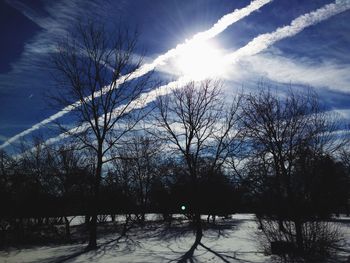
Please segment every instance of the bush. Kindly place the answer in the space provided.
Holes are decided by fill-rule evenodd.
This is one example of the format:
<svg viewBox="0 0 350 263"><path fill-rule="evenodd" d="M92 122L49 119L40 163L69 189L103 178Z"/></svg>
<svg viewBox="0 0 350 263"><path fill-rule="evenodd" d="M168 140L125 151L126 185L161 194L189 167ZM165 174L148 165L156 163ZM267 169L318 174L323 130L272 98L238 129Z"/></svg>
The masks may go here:
<svg viewBox="0 0 350 263"><path fill-rule="evenodd" d="M291 221L282 221L283 226L281 230L281 225L277 220L258 218L259 222L259 228L263 233L261 240L261 244L267 253L270 254L274 253L279 255L281 260L287 262L321 262L335 255L336 249L340 247L341 235L337 225L332 222L310 221L302 223L302 232L303 244L302 248L297 247L295 224Z"/></svg>

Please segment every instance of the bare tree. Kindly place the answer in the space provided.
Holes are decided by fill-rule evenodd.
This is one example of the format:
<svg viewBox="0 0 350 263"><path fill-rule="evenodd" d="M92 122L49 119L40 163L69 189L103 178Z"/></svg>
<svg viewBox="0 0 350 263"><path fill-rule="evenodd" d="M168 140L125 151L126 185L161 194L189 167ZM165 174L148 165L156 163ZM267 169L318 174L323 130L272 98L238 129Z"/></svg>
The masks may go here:
<svg viewBox="0 0 350 263"><path fill-rule="evenodd" d="M150 73L135 80L129 78L142 65L142 57L136 55L137 34L131 34L128 30L121 28L114 32L107 31L104 26L93 22L79 24L73 36L62 42L58 45L57 50L52 59L57 74L55 75L60 85L60 91L58 96L54 96L54 103L62 107L74 104L76 106L72 111L74 115L74 124L78 129L69 129L64 125L60 125L61 129L76 140L92 154L94 161L94 177L93 190L94 196L91 206L91 217L88 249L93 249L97 247L96 240L96 235L99 191L102 175L103 164L109 160L109 153L112 147L116 145L124 135L134 128L134 127L144 115L142 111L133 111L135 106L132 102L139 96L150 83Z"/></svg>
<svg viewBox="0 0 350 263"><path fill-rule="evenodd" d="M344 165L346 169L347 174L347 178L346 182L344 182L345 187L349 187L350 185L350 151L348 147L349 144L347 144L341 152L340 154L341 160ZM348 217L350 214L350 193L348 190L347 194L347 198L346 203L344 208L347 215Z"/></svg>
<svg viewBox="0 0 350 263"><path fill-rule="evenodd" d="M0 150L0 204L2 208L0 215L5 215L9 212L11 204L11 195L14 190L11 181L11 177L12 179L14 175L14 171L16 164L15 160L3 150ZM1 228L0 231L2 230Z"/></svg>
<svg viewBox="0 0 350 263"><path fill-rule="evenodd" d="M61 211L64 220L67 240L71 240L70 224L75 217L73 215L70 219L68 216L76 212L75 209L81 209L81 205L76 204L81 200L86 199L91 195L90 179L91 181L91 173L84 154L76 149L77 147L73 145L57 145L59 146L50 147L50 152L54 159L50 168L52 177L56 180L56 185L55 190L56 194L62 201L64 207Z"/></svg>
<svg viewBox="0 0 350 263"><path fill-rule="evenodd" d="M132 191L136 197L136 201L141 213L141 222L144 222L146 209L150 202L150 195L151 187L155 177L158 175L158 171L157 167L160 160L161 143L154 138L137 135L134 135L129 141L125 143L123 148L119 149L117 154L118 158L117 165L125 168L128 171L123 171L124 174L128 174L130 175L129 179L132 185Z"/></svg>
<svg viewBox="0 0 350 263"><path fill-rule="evenodd" d="M285 97L281 97L262 87L260 93L247 95L244 100L242 114L242 121L247 138L250 160L248 164L255 177L254 184L257 188L266 187L263 193L267 194L265 211L269 211L278 216L280 231L287 231L284 223L287 219L293 222L298 250L303 251L303 226L304 222L317 214L310 214L305 207L310 201L310 191L313 180L317 180L316 163L327 154L332 154L342 146L344 142L335 132L340 128L336 118L323 110L315 93L310 90L305 93L299 94L290 90Z"/></svg>
<svg viewBox="0 0 350 263"><path fill-rule="evenodd" d="M184 262L192 257L194 251L200 242L203 234L202 227L199 194L199 180L201 176L200 171L202 158L210 156L208 166L208 170L215 170L222 166L227 156L234 151L236 142L238 135L236 128L240 98L232 98L231 105L226 102L221 89L222 83L218 81L207 80L198 84L193 82L188 83L186 86L173 90L171 94L163 97L159 97L156 103L158 111L156 117L156 134L166 142L166 147L171 147L176 154L183 159L186 165L186 173L191 183L192 193L191 200L189 200L189 209L193 214L193 218L196 231L196 238L194 243L190 249L183 257L180 261Z"/></svg>

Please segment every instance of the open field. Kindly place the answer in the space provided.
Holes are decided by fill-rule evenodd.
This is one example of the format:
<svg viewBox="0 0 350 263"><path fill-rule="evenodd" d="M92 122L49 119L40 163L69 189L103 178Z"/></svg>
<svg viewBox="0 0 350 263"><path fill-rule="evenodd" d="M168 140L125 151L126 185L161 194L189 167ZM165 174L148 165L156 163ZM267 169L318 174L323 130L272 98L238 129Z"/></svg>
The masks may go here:
<svg viewBox="0 0 350 263"><path fill-rule="evenodd" d="M118 233L122 217L118 218L117 223L107 222L99 226L99 232L105 234L100 236L98 242L100 246L96 251L85 252L83 248L87 245L77 237L78 233L79 223L83 222L82 218L74 218L72 229L72 234L77 240L69 244L58 244L17 248L13 247L4 249L0 253L0 261L5 263L23 262L23 263L46 262L129 262L176 262L188 249L194 241L194 235L186 219L179 215L170 225L159 220L161 216L148 214L145 226L136 225L130 229L125 237L121 237ZM279 262L277 257L266 255L260 243L263 234L258 229L254 214L236 214L227 219L218 218L215 225L206 223L202 242L204 246L199 246L195 253L195 262L245 262L263 263L272 262ZM343 217L333 223L338 226L343 236L342 249L330 262L345 262L350 254L350 229L349 218Z"/></svg>

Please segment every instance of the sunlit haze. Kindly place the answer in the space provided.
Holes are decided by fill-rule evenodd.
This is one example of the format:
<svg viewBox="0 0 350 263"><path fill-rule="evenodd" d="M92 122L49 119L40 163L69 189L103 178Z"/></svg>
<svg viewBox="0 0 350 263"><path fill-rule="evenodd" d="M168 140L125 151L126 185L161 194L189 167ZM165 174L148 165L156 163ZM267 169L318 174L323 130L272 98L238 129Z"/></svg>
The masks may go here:
<svg viewBox="0 0 350 263"><path fill-rule="evenodd" d="M190 43L190 44L184 47L179 55L175 60L176 67L184 76L190 79L196 80L196 81L208 78L214 78L223 76L227 68L224 57L223 53L216 45L203 41Z"/></svg>

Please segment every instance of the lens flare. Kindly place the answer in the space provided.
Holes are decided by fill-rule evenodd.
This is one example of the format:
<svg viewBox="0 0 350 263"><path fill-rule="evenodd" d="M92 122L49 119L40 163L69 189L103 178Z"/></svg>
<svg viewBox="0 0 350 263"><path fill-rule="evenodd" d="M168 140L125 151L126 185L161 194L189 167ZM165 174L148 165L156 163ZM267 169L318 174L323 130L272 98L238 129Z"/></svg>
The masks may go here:
<svg viewBox="0 0 350 263"><path fill-rule="evenodd" d="M197 41L191 43L181 50L181 52L175 60L176 67L181 73L184 76L195 81L198 81L209 78L214 78L219 77L224 75L227 68L226 61L222 52L218 47L214 45L204 41Z"/></svg>

